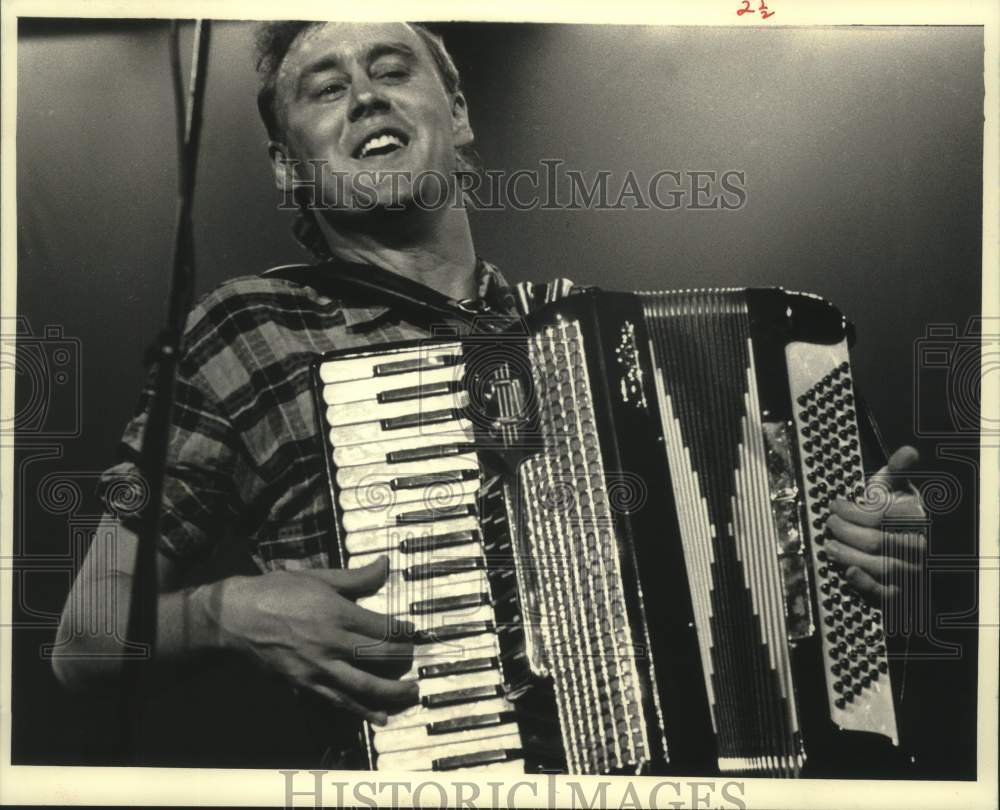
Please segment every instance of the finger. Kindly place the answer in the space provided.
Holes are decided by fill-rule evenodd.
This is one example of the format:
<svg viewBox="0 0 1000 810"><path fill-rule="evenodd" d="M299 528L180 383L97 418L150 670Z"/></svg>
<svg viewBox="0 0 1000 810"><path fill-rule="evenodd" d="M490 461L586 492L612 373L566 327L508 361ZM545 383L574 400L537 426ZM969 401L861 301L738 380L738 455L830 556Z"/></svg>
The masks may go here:
<svg viewBox="0 0 1000 810"><path fill-rule="evenodd" d="M313 569L302 572L322 580L346 596L357 596L370 594L378 590L385 582L388 576L389 568L388 556L383 555L367 565L352 569Z"/></svg>
<svg viewBox="0 0 1000 810"><path fill-rule="evenodd" d="M927 516L918 497L897 493L897 496L887 510L875 512L870 511L863 506L840 500L834 501L830 504L830 516L826 522L826 529L839 535L845 524L862 528L881 530L885 531L908 530L904 533L910 533L915 521L923 522Z"/></svg>
<svg viewBox="0 0 1000 810"><path fill-rule="evenodd" d="M396 641L377 641L362 635L348 634L345 643L352 664L372 673L388 677L398 677L410 670L413 661L414 649L412 643Z"/></svg>
<svg viewBox="0 0 1000 810"><path fill-rule="evenodd" d="M377 725L384 725L387 721L387 715L385 711L372 709L351 697L324 684L317 683L310 686L310 690L338 709L345 709L352 712Z"/></svg>
<svg viewBox="0 0 1000 810"><path fill-rule="evenodd" d="M878 526L886 520L892 518L925 518L926 514L923 508L921 500L917 495L907 492L895 492L887 494L885 490L869 490L869 493L875 493L875 497L869 500L863 498L857 502L838 497L830 502L831 513L840 517L849 522L873 528Z"/></svg>
<svg viewBox="0 0 1000 810"><path fill-rule="evenodd" d="M919 566L910 561L887 555L867 553L846 544L833 540L828 540L822 547L833 562L846 567L855 566L866 572L879 582L893 581L898 582L919 572Z"/></svg>
<svg viewBox="0 0 1000 810"><path fill-rule="evenodd" d="M348 692L363 703L383 707L399 708L415 704L419 697L419 688L417 682L412 680L399 680L383 678L363 671L344 661L335 661L326 666L328 677L339 687Z"/></svg>
<svg viewBox="0 0 1000 810"><path fill-rule="evenodd" d="M875 580L871 575L855 566L849 566L844 573L845 580L860 593L874 607L881 608L889 601L898 597L900 592L899 586L893 585L884 585Z"/></svg>
<svg viewBox="0 0 1000 810"><path fill-rule="evenodd" d="M898 518L925 518L926 514L924 510L921 497L913 492L899 492L894 493L889 506L885 513L885 519Z"/></svg>
<svg viewBox="0 0 1000 810"><path fill-rule="evenodd" d="M926 536L919 532L890 531L883 528L869 528L848 522L834 515L827 521L827 531L836 539L867 554L883 554L899 558L919 564L926 551Z"/></svg>
<svg viewBox="0 0 1000 810"><path fill-rule="evenodd" d="M408 620L396 618L361 607L352 602L345 600L340 607L341 626L345 629L355 632L376 640L403 639L412 637L416 631L415 624Z"/></svg>
<svg viewBox="0 0 1000 810"><path fill-rule="evenodd" d="M889 492L907 488L908 479L905 473L916 465L919 461L919 452L911 446L905 445L896 450L890 457L885 465L869 479L868 485L880 487Z"/></svg>

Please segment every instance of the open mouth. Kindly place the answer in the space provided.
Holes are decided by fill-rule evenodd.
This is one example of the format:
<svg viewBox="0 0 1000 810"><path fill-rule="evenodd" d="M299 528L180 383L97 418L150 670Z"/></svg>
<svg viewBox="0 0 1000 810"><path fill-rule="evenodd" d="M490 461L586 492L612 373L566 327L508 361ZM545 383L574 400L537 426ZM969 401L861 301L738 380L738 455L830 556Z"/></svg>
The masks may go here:
<svg viewBox="0 0 1000 810"><path fill-rule="evenodd" d="M356 160L388 155L408 145L409 139L407 135L401 131L389 129L383 129L375 132L365 138L354 151L353 156Z"/></svg>

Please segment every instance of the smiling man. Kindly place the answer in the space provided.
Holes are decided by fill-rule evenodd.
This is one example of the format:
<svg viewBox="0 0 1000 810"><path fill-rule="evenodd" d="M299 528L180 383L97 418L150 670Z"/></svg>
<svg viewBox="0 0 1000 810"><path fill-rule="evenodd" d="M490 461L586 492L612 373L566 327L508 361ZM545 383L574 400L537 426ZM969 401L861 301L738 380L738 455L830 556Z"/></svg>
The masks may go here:
<svg viewBox="0 0 1000 810"><path fill-rule="evenodd" d="M475 298L475 254L466 211L459 205L426 205L430 200L455 199L456 171L469 168L467 156L473 140L466 101L459 88L457 71L440 42L422 27L399 24L342 24L308 25L279 23L261 32L261 65L265 78L258 105L271 137L269 148L278 187L287 193L308 192L307 205L322 209L316 220L323 238L323 250L346 260L375 265L429 286L456 299ZM279 59L288 36L295 38Z"/></svg>
<svg viewBox="0 0 1000 810"><path fill-rule="evenodd" d="M398 678L411 666L414 626L357 605L357 598L381 587L389 573L386 557L353 570L332 570L325 542L333 519L325 491L325 473L308 370L317 353L428 336L428 326L387 305L324 295L312 286L274 273L231 279L202 299L190 315L180 370L163 506L157 659L164 668L224 649L279 676L296 689L379 724L419 698L415 680ZM476 255L466 211L459 205L422 205L423 182L445 182L453 199L457 171L467 169L474 136L456 68L438 38L417 24L266 23L259 32L260 112L265 124L276 185L301 201L296 235L318 257L376 277L384 271L420 284L464 306L509 313L512 298L499 272ZM109 510L66 604L54 664L58 678L69 687L81 689L117 683L135 556L137 520L127 504L114 502L115 483L135 478L148 398L146 393L123 438L121 462L104 474ZM886 543L880 520L921 513L914 495L899 491L887 512L874 514L840 501L828 528L842 543L827 546L854 585L875 601L892 593L888 578L919 565L923 538ZM186 588L186 576L229 534L241 538L260 575L226 577ZM118 633L82 632L100 610L112 610ZM879 475L884 482L914 462L914 452L904 448Z"/></svg>

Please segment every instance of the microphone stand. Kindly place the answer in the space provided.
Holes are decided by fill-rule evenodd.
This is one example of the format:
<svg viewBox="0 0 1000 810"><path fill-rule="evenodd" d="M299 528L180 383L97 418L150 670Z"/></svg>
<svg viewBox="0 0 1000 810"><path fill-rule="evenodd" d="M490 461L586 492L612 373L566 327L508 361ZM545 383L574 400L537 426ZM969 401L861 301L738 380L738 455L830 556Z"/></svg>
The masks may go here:
<svg viewBox="0 0 1000 810"><path fill-rule="evenodd" d="M177 122L179 181L171 281L166 325L149 353L156 365L155 377L141 449L141 472L146 482L148 497L140 517L140 528L121 674L121 738L124 757L135 757L136 752L130 750L137 729L156 645L158 596L157 551L161 518L161 504L167 459L176 374L187 316L193 304L194 274L193 203L202 118L211 22L197 19L194 27L192 60L186 102L181 73L179 23L171 21L170 50Z"/></svg>

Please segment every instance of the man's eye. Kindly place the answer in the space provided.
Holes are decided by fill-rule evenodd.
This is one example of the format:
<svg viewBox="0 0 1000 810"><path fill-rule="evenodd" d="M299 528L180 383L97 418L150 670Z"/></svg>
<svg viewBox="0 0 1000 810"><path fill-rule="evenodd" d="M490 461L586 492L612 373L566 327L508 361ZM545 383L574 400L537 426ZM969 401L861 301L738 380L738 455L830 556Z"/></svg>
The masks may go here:
<svg viewBox="0 0 1000 810"><path fill-rule="evenodd" d="M321 86L318 92L318 95L323 96L336 96L342 94L346 88L343 82L332 82Z"/></svg>
<svg viewBox="0 0 1000 810"><path fill-rule="evenodd" d="M375 73L375 78L382 80L399 80L404 79L409 76L409 71L401 67L383 68Z"/></svg>

